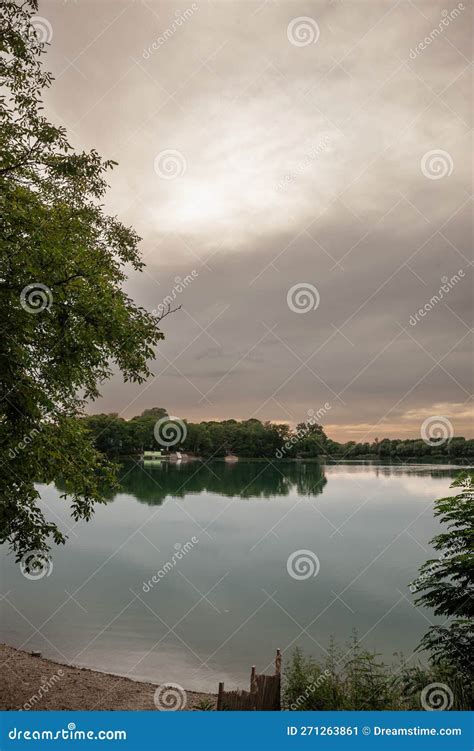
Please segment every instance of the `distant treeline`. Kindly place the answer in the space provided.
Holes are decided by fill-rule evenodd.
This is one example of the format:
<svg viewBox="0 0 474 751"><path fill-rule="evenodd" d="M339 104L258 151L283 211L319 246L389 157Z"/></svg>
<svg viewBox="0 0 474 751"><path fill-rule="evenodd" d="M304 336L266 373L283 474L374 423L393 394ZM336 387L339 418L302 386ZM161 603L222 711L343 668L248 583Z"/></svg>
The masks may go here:
<svg viewBox="0 0 474 751"><path fill-rule="evenodd" d="M339 443L328 438L322 426L310 420L292 429L287 425L260 421L254 418L243 421L229 420L194 423L182 421L178 431L179 441L173 445L172 450L178 449L203 457L221 457L231 453L241 457L260 457L284 459L328 457L326 458L384 458L431 457L458 459L474 459L474 440L455 436L441 445L430 445L421 439L376 439L372 442L357 443L353 441ZM94 437L96 447L105 454L114 457L138 454L145 450L156 450L163 447L155 436L155 425L160 420L160 434L166 435L167 410L155 406L130 420L126 420L113 413L86 416L80 419Z"/></svg>

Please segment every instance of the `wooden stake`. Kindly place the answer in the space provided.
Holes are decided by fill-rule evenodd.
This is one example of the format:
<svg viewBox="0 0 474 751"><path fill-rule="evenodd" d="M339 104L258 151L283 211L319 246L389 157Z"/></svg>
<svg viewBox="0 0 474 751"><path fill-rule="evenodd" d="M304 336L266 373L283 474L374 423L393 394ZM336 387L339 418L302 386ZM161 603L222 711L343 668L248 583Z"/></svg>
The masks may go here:
<svg viewBox="0 0 474 751"><path fill-rule="evenodd" d="M276 652L275 667L275 672L278 676L281 672L281 653L279 647Z"/></svg>
<svg viewBox="0 0 474 751"><path fill-rule="evenodd" d="M222 711L223 707L222 708L223 700L224 686L224 682L219 682L218 696L217 700L217 704L216 711Z"/></svg>
<svg viewBox="0 0 474 751"><path fill-rule="evenodd" d="M253 694L255 694L257 690L256 679L256 669L255 665L251 667L250 692Z"/></svg>

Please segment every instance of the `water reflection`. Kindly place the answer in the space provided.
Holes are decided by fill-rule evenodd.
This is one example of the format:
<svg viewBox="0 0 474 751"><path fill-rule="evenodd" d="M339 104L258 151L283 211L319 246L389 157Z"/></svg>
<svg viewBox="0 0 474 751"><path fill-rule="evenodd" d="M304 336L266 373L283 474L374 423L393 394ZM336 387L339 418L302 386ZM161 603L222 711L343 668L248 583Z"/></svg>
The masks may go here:
<svg viewBox="0 0 474 751"><path fill-rule="evenodd" d="M354 474L381 477L404 476L426 477L437 478L455 477L459 473L473 468L469 466L448 464L434 461L415 464L399 462L387 463L378 462L374 460L362 460L353 463L345 462L340 464L336 462L328 462L325 466L335 472L339 466L341 471L346 475L352 475Z"/></svg>
<svg viewBox="0 0 474 751"><path fill-rule="evenodd" d="M33 589L9 556L0 560L3 589L11 595L0 603L0 641L39 650L53 658L157 682L175 682L190 689L215 691L220 680L234 687L246 685L249 666L270 658L278 646L287 657L296 645L320 659L332 637L344 644L355 627L366 647L391 662L397 650L410 655L426 630L427 621L415 606L409 584L432 552L429 542L440 530L439 520L433 516L433 499L449 495L449 485L462 468L451 465L403 465L389 462L317 463L242 461L232 465L217 460L148 467L132 462L121 467L122 489L107 506L98 506L92 523L73 526L67 545L54 550L54 574L35 583ZM299 581L288 574L287 558L298 550L312 550L322 564L318 576ZM183 544L195 536L200 542L151 591L144 593L141 586L172 559L178 543ZM69 509L53 486L40 487L45 513L59 514L63 529L70 529ZM167 625L179 624L178 632L170 632ZM32 626L35 622L44 624L40 632ZM137 591L144 596L131 601Z"/></svg>
<svg viewBox="0 0 474 751"><path fill-rule="evenodd" d="M184 462L180 464L172 464L165 462L157 466L144 467L140 464L134 463L124 464L120 476L121 491L127 492L141 502L150 505L161 505L166 497L182 498L191 493L207 492L229 497L250 498L272 498L280 496L287 496L292 492L301 495L314 496L321 493L327 481L322 465L315 463L290 463L278 466L272 463L247 461L230 464L220 461L205 463L197 462Z"/></svg>
<svg viewBox="0 0 474 751"><path fill-rule="evenodd" d="M371 461L340 465L336 463L320 464L316 462L292 462L284 463L257 461L242 461L232 464L216 460L205 463L198 462L171 463L164 461L159 465L146 467L136 462L124 463L119 474L121 491L128 493L141 502L150 505L160 505L168 497L183 498L187 495L206 492L228 497L249 498L274 498L289 496L292 492L298 495L315 496L322 493L328 481L326 475L334 476L340 472L347 476L354 475L376 477L428 477L442 479L453 477L464 468L446 464L429 464L419 465L396 463L379 463Z"/></svg>
<svg viewBox="0 0 474 751"><path fill-rule="evenodd" d="M324 464L316 462L277 462L244 460L231 464L218 460L205 462L197 461L174 463L164 461L159 464L146 466L136 461L127 461L121 465L118 475L120 490L136 498L139 502L154 506L162 504L166 498L184 498L190 494L210 493L222 496L246 499L286 497L292 494L312 497L323 493L329 477L357 475L359 479L368 478L412 477L439 479L453 478L468 467L433 462L422 464L389 463L370 460L349 463L328 462ZM113 501L117 494L111 490L107 500ZM55 486L62 491L66 490L59 479Z"/></svg>

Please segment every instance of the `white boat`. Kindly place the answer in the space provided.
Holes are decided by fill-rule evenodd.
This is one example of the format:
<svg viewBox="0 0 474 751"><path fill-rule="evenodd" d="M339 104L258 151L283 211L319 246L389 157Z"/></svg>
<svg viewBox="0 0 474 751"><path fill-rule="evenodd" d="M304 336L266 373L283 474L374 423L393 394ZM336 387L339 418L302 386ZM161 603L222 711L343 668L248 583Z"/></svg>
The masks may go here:
<svg viewBox="0 0 474 751"><path fill-rule="evenodd" d="M174 463L180 462L183 460L187 460L187 455L179 451L175 451L177 452L171 453L169 456L169 460L172 462L176 462Z"/></svg>

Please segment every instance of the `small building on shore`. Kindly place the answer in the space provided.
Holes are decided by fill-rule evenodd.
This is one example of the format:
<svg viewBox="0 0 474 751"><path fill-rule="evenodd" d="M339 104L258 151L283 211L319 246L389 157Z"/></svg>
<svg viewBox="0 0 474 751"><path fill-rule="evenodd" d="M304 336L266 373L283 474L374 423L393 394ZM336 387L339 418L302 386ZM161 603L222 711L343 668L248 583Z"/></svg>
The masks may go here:
<svg viewBox="0 0 474 751"><path fill-rule="evenodd" d="M142 460L144 464L156 464L161 463L164 457L162 451L144 451L143 455Z"/></svg>

